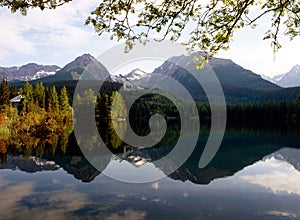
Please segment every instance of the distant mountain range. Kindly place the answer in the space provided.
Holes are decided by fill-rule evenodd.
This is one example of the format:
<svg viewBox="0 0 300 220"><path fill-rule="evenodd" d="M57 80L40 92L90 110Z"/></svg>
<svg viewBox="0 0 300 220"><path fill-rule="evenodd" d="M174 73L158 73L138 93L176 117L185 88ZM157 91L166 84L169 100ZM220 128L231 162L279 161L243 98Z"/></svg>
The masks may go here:
<svg viewBox="0 0 300 220"><path fill-rule="evenodd" d="M245 69L232 61L228 59L214 58L209 61L209 66L205 66L205 69L197 70L193 61L195 54L188 56L181 56L173 57L166 61L152 72L147 74L143 71L139 69L134 70L128 74L121 77L115 76L114 79L122 83L126 82L127 79L134 87L152 87L156 84L162 83L162 78L158 77L149 77L161 74L173 78L185 87L196 101L207 101L207 96L201 85L195 79L193 75L201 76L202 84L212 84L210 81L210 77L205 77L211 73L210 67L214 72L219 80L224 92L227 104L238 103L253 103L275 101L294 101L297 96L300 92L300 87L285 89L265 79L249 70Z"/></svg>
<svg viewBox="0 0 300 220"><path fill-rule="evenodd" d="M39 65L34 63L30 63L17 68L16 66L12 67L0 67L0 78L8 78L8 80L30 81L33 80L53 75L62 68L58 67L60 66L52 65Z"/></svg>
<svg viewBox="0 0 300 220"><path fill-rule="evenodd" d="M300 92L300 87L284 89L276 84L265 79L249 70L245 69L232 61L228 59L214 58L209 61L209 67L207 66L201 70L196 69L193 61L195 54L187 56L180 56L172 57L159 66L151 73L147 73L139 69L135 69L129 73L125 73L118 76L111 75L103 64L102 64L89 54L83 54L62 68L55 66L45 66L34 64L29 64L19 67L0 68L0 77L7 77L11 82L21 86L25 80L29 80L33 84L41 82L45 84L65 85L70 87L76 85L76 82L81 78L84 71L86 72L85 79L94 81L95 77L99 80L104 81L122 83L129 82L138 87L146 87L155 86L155 83L163 83L158 76L154 81L153 76L160 74L171 77L187 88L190 93L196 101L207 101L206 95L202 87L192 75L197 74L201 76L204 83L210 84L209 79L205 82L205 73L212 68L221 83L226 99L227 103L243 103L256 102L279 101L294 101ZM288 73L278 79L278 81L287 82L290 75L296 75L300 68L296 66ZM296 79L290 81L296 84Z"/></svg>
<svg viewBox="0 0 300 220"><path fill-rule="evenodd" d="M291 87L295 87L300 86L300 65L296 65L288 72L284 74L280 74L273 77L263 76L263 78L282 87L286 87L284 88Z"/></svg>

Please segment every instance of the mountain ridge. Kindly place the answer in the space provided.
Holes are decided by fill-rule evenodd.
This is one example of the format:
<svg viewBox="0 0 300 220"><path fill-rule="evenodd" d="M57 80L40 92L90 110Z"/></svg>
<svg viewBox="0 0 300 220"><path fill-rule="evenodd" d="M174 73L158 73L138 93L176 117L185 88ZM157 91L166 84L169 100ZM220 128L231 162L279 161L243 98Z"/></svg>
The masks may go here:
<svg viewBox="0 0 300 220"><path fill-rule="evenodd" d="M281 87L264 79L259 75L240 66L230 59L216 58L212 58L204 68L200 70L195 68L194 58L195 54L184 56L174 56L165 61L162 65L158 67L151 73L147 73L137 68L128 73L125 73L118 76L111 75L103 64L102 64L90 54L83 54L67 64L53 75L44 77L31 81L32 85L41 82L46 84L65 85L69 86L72 92L76 85L77 81L82 78L82 73L85 72L85 79L96 83L97 80L121 84L128 81L133 84L132 88L144 88L148 85L152 85L156 83L165 83L158 77L154 80L150 76L157 74L162 74L173 78L188 89L195 101L207 102L207 96L201 85L194 79L193 74L202 77L202 83L210 84L209 80L203 80L204 73L214 71L219 80L225 95L227 104L242 103L251 103L275 101L294 101L300 92L300 87L288 89L284 89ZM7 75L5 68L2 72L3 75ZM24 82L17 82L20 87ZM123 77L128 79L127 81Z"/></svg>
<svg viewBox="0 0 300 220"><path fill-rule="evenodd" d="M29 63L18 67L19 66L5 67L0 67L0 77L5 78L6 78L11 81L14 80L25 81L29 81L45 77L50 75L54 75L57 71L61 69L59 66L55 65L44 65L33 63Z"/></svg>
<svg viewBox="0 0 300 220"><path fill-rule="evenodd" d="M82 78L82 73L84 73L84 78L87 79L93 80L97 79L98 80L109 81L111 82L112 80L108 71L104 65L91 55L89 54L83 54L67 64L53 75L47 77L41 78L34 82L35 83L39 82L48 83L52 83L64 81L77 81Z"/></svg>
<svg viewBox="0 0 300 220"><path fill-rule="evenodd" d="M291 68L291 70L286 73L281 74L271 77L270 77L263 75L263 77L267 80L280 86L284 88L295 87L296 87L300 86L300 65L298 64Z"/></svg>

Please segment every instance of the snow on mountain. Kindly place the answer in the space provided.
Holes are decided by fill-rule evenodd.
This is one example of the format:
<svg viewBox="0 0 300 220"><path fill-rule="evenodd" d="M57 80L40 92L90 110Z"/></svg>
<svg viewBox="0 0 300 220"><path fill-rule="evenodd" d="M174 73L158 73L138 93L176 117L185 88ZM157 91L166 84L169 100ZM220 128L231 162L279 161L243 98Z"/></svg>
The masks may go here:
<svg viewBox="0 0 300 220"><path fill-rule="evenodd" d="M120 76L116 75L111 75L111 78L113 82L122 82Z"/></svg>
<svg viewBox="0 0 300 220"><path fill-rule="evenodd" d="M273 77L273 81L276 82L280 81L284 76L284 74L281 74L277 75Z"/></svg>
<svg viewBox="0 0 300 220"><path fill-rule="evenodd" d="M282 78L281 79L277 81L277 84L283 87L293 87L300 86L300 65L297 65L293 67L288 73L284 74Z"/></svg>
<svg viewBox="0 0 300 220"><path fill-rule="evenodd" d="M148 74L147 73L143 71L138 68L135 69L128 74L124 76L126 77L126 78L133 81L142 79L143 78L147 77Z"/></svg>
<svg viewBox="0 0 300 220"><path fill-rule="evenodd" d="M124 83L124 81L136 83L139 83L139 81L144 80L150 77L150 74L145 72L142 70L138 68L136 68L129 73L125 75L119 74L121 75L111 75L111 77L112 81L122 83Z"/></svg>
<svg viewBox="0 0 300 220"><path fill-rule="evenodd" d="M262 77L269 81L274 83L282 87L295 87L300 86L300 65L295 65L288 73L282 74L280 74L273 77L263 76Z"/></svg>
<svg viewBox="0 0 300 220"><path fill-rule="evenodd" d="M24 81L28 80L28 81L37 79L48 76L53 75L61 68L55 65L39 65L34 63L30 63L20 67L12 66L14 67L1 68L3 69L8 73L7 76L8 80L17 80Z"/></svg>
<svg viewBox="0 0 300 220"><path fill-rule="evenodd" d="M48 72L43 70L36 72L36 74L32 77L33 78L29 80L32 80L37 79L48 76L53 75L59 70L61 69L57 69L56 71Z"/></svg>

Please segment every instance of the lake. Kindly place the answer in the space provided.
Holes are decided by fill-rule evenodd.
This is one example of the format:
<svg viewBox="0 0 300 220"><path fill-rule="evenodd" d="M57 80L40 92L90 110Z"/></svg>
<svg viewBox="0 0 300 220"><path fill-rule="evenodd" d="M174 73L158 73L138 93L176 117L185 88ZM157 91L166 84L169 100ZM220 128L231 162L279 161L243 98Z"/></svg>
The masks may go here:
<svg viewBox="0 0 300 220"><path fill-rule="evenodd" d="M117 181L96 170L85 158L76 144L73 135L46 140L35 138L28 140L18 139L2 141L0 171L0 188L1 192L0 209L0 219L154 219L300 219L300 142L296 132L280 131L266 131L250 129L227 129L223 142L217 154L207 167L202 169L198 168L199 159L203 149L202 145L209 132L205 131L200 132L198 143L193 153L181 167L166 177L154 182L136 184ZM103 157L104 169L113 169L121 175L128 175L119 169L130 165L136 169L145 166L149 172L162 172L152 161L168 153L175 139L167 132L169 142L163 142L160 146L144 149L132 149L125 145L120 145L118 149L114 149L115 156L109 158Z"/></svg>

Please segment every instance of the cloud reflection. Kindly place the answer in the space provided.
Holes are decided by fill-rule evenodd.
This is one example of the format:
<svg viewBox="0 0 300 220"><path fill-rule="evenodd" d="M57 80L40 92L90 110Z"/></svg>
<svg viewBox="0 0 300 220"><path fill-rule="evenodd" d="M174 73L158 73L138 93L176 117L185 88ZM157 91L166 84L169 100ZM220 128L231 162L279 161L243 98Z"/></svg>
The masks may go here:
<svg viewBox="0 0 300 220"><path fill-rule="evenodd" d="M300 172L292 165L287 162L275 159L274 156L270 158L259 162L252 166L248 168L246 173L251 173L249 174L245 174L240 176L240 178L252 184L256 185L261 186L270 190L274 193L281 193L296 194L300 196Z"/></svg>
<svg viewBox="0 0 300 220"><path fill-rule="evenodd" d="M76 189L72 187L63 187L59 190L39 191L37 183L28 181L27 182L17 183L5 180L0 175L0 189L1 193L0 210L0 219L54 219L58 220L69 219L80 219L85 218L92 219L129 219L138 220L145 219L146 215L146 211L135 210L127 208L123 210L113 210L115 205L121 202L116 200L111 204L107 204L100 205L95 203L93 200L89 199L87 194L76 191Z"/></svg>

